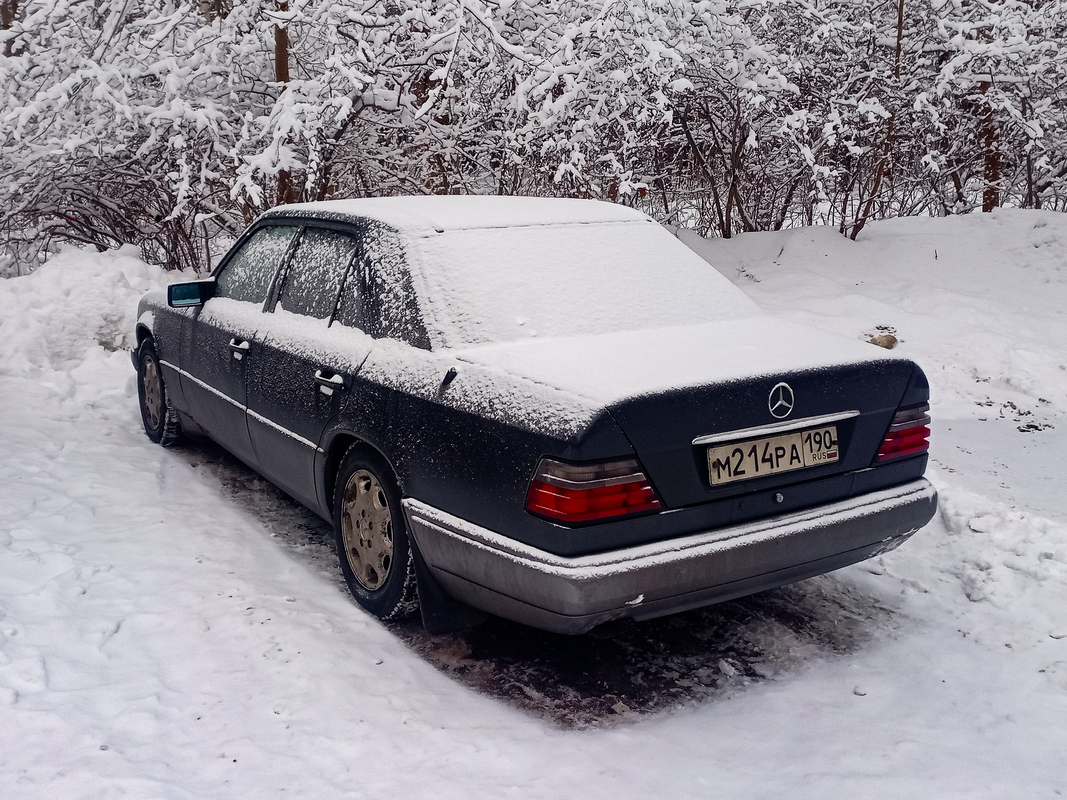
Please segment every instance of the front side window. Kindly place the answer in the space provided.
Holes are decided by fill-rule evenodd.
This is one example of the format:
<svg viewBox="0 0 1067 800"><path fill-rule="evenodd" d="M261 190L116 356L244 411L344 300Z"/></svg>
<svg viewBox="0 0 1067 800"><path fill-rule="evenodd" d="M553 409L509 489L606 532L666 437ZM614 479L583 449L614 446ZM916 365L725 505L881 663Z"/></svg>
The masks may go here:
<svg viewBox="0 0 1067 800"><path fill-rule="evenodd" d="M265 300L273 277L298 228L291 226L271 226L259 229L243 244L241 248L226 264L217 276L216 296L261 304Z"/></svg>
<svg viewBox="0 0 1067 800"><path fill-rule="evenodd" d="M357 246L356 240L348 235L327 229L307 228L295 248L289 264L279 296L278 307L287 311L320 319L328 319L333 312L345 273Z"/></svg>

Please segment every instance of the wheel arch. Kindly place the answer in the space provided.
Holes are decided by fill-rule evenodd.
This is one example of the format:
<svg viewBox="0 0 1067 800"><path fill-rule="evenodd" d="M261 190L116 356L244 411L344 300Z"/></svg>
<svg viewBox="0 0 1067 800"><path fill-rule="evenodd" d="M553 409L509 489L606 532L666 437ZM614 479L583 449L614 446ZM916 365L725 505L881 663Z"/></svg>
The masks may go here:
<svg viewBox="0 0 1067 800"><path fill-rule="evenodd" d="M146 340L154 339L154 334L147 324L140 322L135 326L135 345L134 352L137 353Z"/></svg>
<svg viewBox="0 0 1067 800"><path fill-rule="evenodd" d="M332 433L324 450L325 454L322 473L323 483L323 494L327 509L332 513L334 505L337 475L346 456L353 447L360 447L374 454L386 464L402 496L404 495L404 481L394 462L382 449L366 439L345 429Z"/></svg>

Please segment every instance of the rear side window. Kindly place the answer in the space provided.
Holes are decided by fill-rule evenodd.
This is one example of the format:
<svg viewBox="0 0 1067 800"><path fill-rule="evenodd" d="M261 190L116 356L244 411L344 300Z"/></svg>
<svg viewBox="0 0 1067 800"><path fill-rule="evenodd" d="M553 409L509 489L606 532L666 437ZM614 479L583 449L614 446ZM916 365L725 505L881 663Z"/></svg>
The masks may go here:
<svg viewBox="0 0 1067 800"><path fill-rule="evenodd" d="M266 298L271 282L280 263L298 229L291 226L272 226L259 229L245 242L217 276L216 296L261 304Z"/></svg>
<svg viewBox="0 0 1067 800"><path fill-rule="evenodd" d="M307 228L295 248L289 263L279 297L278 307L291 312L320 319L328 319L333 312L346 270L357 248L357 241L348 235L327 229Z"/></svg>
<svg viewBox="0 0 1067 800"><path fill-rule="evenodd" d="M345 285L337 311L337 321L344 326L359 328L376 338L389 338L429 350L429 341L412 288L403 246L396 231L371 220L363 231L360 250L354 268Z"/></svg>

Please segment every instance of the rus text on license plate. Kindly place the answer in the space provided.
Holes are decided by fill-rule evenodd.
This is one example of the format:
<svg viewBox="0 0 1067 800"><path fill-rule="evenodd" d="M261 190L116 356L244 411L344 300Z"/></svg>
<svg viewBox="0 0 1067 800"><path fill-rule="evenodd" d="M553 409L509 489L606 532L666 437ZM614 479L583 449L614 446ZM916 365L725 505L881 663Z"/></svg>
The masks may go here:
<svg viewBox="0 0 1067 800"><path fill-rule="evenodd" d="M710 483L716 485L761 477L838 461L839 453L836 426L824 426L819 428L708 448L708 459Z"/></svg>

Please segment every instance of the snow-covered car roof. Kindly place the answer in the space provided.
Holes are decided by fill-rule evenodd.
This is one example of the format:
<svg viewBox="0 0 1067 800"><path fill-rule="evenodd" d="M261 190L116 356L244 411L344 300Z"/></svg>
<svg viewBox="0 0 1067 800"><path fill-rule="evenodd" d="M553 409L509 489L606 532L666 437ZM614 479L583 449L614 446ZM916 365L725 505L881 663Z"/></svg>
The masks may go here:
<svg viewBox="0 0 1067 800"><path fill-rule="evenodd" d="M642 213L618 204L591 200L531 197L429 195L419 196L349 199L287 205L270 209L266 214L272 217L310 217L343 220L366 218L376 219L403 233L416 235L458 230L584 223L627 222L653 222Z"/></svg>
<svg viewBox="0 0 1067 800"><path fill-rule="evenodd" d="M449 195L351 199L287 205L268 210L263 219L375 220L398 232L395 244L383 239L375 244L381 248L400 247L420 305L423 321L434 347L463 347L526 339L608 333L613 331L650 329L741 318L760 312L737 288L647 215L617 203L578 199Z"/></svg>

